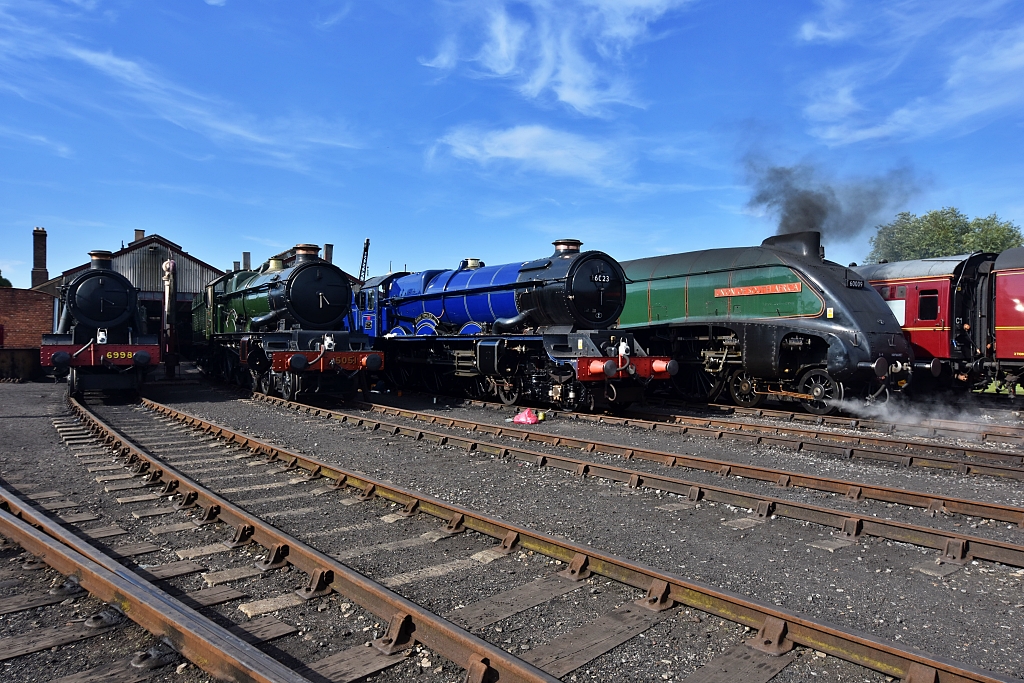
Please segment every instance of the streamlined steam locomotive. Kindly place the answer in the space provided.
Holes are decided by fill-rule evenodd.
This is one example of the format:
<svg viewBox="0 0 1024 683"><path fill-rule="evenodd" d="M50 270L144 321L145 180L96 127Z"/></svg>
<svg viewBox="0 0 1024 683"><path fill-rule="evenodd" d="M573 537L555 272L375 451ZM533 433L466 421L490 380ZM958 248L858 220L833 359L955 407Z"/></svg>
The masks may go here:
<svg viewBox="0 0 1024 683"><path fill-rule="evenodd" d="M981 389L998 380L1014 395L1024 372L1024 248L1013 248L998 254L981 252L954 256L861 266L857 270L879 293L892 310L918 359L930 361L940 366L941 371L935 383L946 388Z"/></svg>
<svg viewBox="0 0 1024 683"><path fill-rule="evenodd" d="M739 406L756 407L768 396L800 402L810 413L833 413L845 397L887 398L889 389L906 384L914 367L910 348L888 306L857 272L825 259L818 231L769 237L758 247L716 249L642 259L623 263L628 282L626 304L619 321L619 329L631 332L650 352L673 357L681 366L674 383L685 396L713 401L726 392ZM926 362L920 369L935 370Z"/></svg>
<svg viewBox="0 0 1024 683"><path fill-rule="evenodd" d="M56 333L43 335L40 352L41 366L54 368L56 377L67 376L68 395L76 396L87 390L136 390L151 370L161 363L161 347L159 334L147 334L145 315L138 303L138 291L127 278L112 269L112 255L110 251L97 250L89 252L91 267L78 274L61 289L59 323Z"/></svg>
<svg viewBox="0 0 1024 683"><path fill-rule="evenodd" d="M420 383L433 391L456 390L480 397L493 396L508 404L529 400L569 409L628 403L640 397L647 381L670 378L678 368L671 358L650 357L629 332L610 329L623 309L626 285L622 267L608 255L598 251L581 252L579 240L554 241L555 251L551 256L522 263L488 266L477 259L465 259L457 269L390 274L367 280L356 295L356 306L363 331L375 339L375 347L384 351L390 378L399 386Z"/></svg>
<svg viewBox="0 0 1024 683"><path fill-rule="evenodd" d="M278 393L290 401L303 392L353 393L357 388L362 371L376 372L382 368L383 355L370 349L370 337L355 328L352 313L353 291L347 276L340 268L320 258L318 245L302 244L295 247L294 261L286 267L282 259L270 259L255 271L235 271L210 282L193 303L192 316L196 363L204 373L252 385L257 392Z"/></svg>

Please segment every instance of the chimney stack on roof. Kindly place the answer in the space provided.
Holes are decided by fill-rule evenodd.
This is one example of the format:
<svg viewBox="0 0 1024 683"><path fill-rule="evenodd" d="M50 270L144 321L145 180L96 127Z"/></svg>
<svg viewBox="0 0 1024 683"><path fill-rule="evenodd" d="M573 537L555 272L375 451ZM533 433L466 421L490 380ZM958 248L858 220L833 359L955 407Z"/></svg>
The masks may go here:
<svg viewBox="0 0 1024 683"><path fill-rule="evenodd" d="M31 285L33 288L44 283L49 279L46 264L46 243L47 237L45 228L41 227L36 227L33 231L33 267L31 271Z"/></svg>
<svg viewBox="0 0 1024 683"><path fill-rule="evenodd" d="M135 237L133 241L137 242L141 240L145 237L145 231L141 229L135 229L134 232Z"/></svg>

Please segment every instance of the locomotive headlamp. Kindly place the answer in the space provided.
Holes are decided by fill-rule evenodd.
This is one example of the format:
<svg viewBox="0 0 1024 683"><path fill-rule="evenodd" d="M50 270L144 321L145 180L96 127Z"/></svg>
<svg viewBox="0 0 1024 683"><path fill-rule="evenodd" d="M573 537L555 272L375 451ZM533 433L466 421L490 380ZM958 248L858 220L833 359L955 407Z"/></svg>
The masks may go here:
<svg viewBox="0 0 1024 683"><path fill-rule="evenodd" d="M329 351L334 351L336 346L334 334L326 334L324 337L323 346L324 350Z"/></svg>
<svg viewBox="0 0 1024 683"><path fill-rule="evenodd" d="M101 328L97 329L96 338L96 344L106 344L108 340L108 333L107 329Z"/></svg>

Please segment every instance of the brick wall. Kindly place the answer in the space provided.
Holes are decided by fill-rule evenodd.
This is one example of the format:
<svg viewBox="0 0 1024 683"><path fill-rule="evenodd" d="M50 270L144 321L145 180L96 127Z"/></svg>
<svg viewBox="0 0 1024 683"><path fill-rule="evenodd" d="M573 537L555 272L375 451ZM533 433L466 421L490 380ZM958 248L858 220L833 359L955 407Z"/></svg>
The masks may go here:
<svg viewBox="0 0 1024 683"><path fill-rule="evenodd" d="M4 328L3 347L7 349L28 348L39 348L41 344L41 336L52 332L54 297L43 292L13 288L0 288L0 324Z"/></svg>

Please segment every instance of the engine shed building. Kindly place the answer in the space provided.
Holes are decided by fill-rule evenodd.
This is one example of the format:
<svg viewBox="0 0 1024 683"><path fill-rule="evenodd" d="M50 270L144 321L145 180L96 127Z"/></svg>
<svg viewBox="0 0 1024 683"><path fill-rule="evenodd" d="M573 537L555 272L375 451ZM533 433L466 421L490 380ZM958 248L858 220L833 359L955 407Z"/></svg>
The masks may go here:
<svg viewBox="0 0 1024 683"><path fill-rule="evenodd" d="M154 332L160 329L164 296L163 263L169 259L175 261L176 287L175 323L179 332L178 336L179 350L184 356L189 356L192 299L198 293L203 292L206 284L224 274L221 270L188 254L178 245L157 234L146 236L144 231L136 229L134 241L112 253L112 269L126 277L139 291L138 298L146 313L147 329ZM74 276L90 267L89 261L67 270L57 276L32 288L39 292L45 292L54 297L59 297L61 287L70 282ZM37 336L36 347L40 343Z"/></svg>

